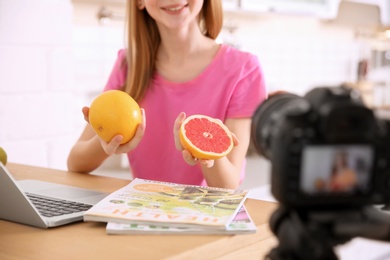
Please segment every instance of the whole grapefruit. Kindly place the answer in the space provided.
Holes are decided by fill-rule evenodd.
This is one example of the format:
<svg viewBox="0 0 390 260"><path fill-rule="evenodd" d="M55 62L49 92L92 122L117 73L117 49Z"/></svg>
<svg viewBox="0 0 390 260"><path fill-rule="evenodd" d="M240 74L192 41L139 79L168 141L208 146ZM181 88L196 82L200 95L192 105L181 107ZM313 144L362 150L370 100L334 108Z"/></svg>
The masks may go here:
<svg viewBox="0 0 390 260"><path fill-rule="evenodd" d="M89 121L96 134L106 142L110 142L114 136L119 135L123 136L122 144L129 142L134 136L138 126L142 121L142 116L140 108L138 104L131 96L124 92L119 90L111 90L104 92L94 99L89 110Z"/></svg>
<svg viewBox="0 0 390 260"><path fill-rule="evenodd" d="M229 129L225 126L221 120L203 115L193 115L186 118L183 122L180 128L180 140L183 147L191 153L193 157L200 159L217 159L225 156L230 153L234 145L232 135Z"/></svg>

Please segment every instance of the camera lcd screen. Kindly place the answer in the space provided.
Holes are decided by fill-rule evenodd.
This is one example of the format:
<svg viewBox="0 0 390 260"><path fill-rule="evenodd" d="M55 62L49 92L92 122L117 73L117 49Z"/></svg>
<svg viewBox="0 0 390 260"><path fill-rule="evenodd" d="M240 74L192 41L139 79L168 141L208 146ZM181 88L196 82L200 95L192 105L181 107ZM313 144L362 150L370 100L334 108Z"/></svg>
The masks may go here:
<svg viewBox="0 0 390 260"><path fill-rule="evenodd" d="M367 145L315 145L305 147L302 154L300 188L304 193L311 194L332 194L364 192L369 189L372 171L373 161L373 150L371 146Z"/></svg>

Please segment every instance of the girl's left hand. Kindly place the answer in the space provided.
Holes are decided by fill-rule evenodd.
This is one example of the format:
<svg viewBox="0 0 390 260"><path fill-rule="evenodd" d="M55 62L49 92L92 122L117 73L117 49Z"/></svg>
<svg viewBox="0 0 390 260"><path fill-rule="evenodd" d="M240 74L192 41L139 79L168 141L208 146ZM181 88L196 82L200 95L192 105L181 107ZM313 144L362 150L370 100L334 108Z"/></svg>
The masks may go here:
<svg viewBox="0 0 390 260"><path fill-rule="evenodd" d="M211 168L214 164L214 160L200 159L193 157L191 153L183 147L180 141L180 129L181 125L185 119L187 115L183 112L181 112L177 118L176 118L173 131L175 143L176 148L180 151L182 151L183 158L189 165L193 166L199 163L207 167L207 168Z"/></svg>
<svg viewBox="0 0 390 260"><path fill-rule="evenodd" d="M182 151L183 158L189 165L193 166L199 163L204 166L208 168L212 168L214 164L214 160L202 159L197 158L193 157L191 153L183 147L180 141L180 129L181 125L185 119L187 115L183 112L181 112L177 118L176 118L173 131L175 143L176 148L180 151ZM236 136L232 133L234 144L235 146L238 145L238 140Z"/></svg>

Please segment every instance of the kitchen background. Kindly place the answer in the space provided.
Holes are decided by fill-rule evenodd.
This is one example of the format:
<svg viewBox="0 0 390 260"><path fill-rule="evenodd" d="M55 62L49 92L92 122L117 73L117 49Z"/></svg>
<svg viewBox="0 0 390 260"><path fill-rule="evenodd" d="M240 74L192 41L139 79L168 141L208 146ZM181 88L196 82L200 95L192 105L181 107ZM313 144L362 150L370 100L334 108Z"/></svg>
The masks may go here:
<svg viewBox="0 0 390 260"><path fill-rule="evenodd" d="M90 104L93 98L102 91L117 55L117 51L125 46L123 19L126 0L0 0L0 145L8 152L8 160L12 162L66 170L66 159L69 151L85 125L81 111L82 107ZM312 87L350 82L362 91L368 105L386 111L390 104L390 29L390 8L390 0L314 0L310 1L300 0L225 0L225 26L218 40L257 55L263 67L269 90L285 90L302 95ZM269 163L256 155L248 155L248 180L244 182L244 187L256 187L268 181ZM95 174L110 174L122 178L129 178L127 160L120 156L113 156Z"/></svg>

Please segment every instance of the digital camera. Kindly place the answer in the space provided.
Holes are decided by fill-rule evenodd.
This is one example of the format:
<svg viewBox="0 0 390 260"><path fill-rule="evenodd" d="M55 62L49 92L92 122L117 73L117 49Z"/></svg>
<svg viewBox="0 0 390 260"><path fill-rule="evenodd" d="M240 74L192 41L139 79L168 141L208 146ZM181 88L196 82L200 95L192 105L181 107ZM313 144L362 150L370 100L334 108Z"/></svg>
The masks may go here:
<svg viewBox="0 0 390 260"><path fill-rule="evenodd" d="M251 139L257 151L271 162L272 169L271 182L271 191L275 198L282 204L289 207L332 208L359 207L370 204L381 204L389 202L390 196L390 121L378 119L373 110L364 105L359 92L345 85L333 87L321 87L315 88L302 97L289 93L277 94L264 101L256 110L252 118Z"/></svg>

